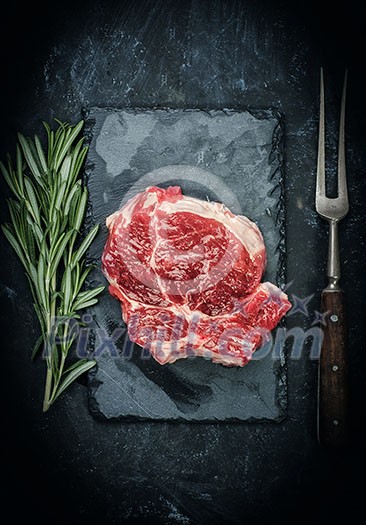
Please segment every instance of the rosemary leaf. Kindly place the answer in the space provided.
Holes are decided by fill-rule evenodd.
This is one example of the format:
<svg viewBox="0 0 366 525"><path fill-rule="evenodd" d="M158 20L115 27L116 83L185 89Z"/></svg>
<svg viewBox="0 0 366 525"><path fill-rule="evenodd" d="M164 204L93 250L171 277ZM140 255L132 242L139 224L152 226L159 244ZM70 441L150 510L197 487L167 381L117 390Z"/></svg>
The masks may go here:
<svg viewBox="0 0 366 525"><path fill-rule="evenodd" d="M85 187L81 195L77 210L76 211L76 215L74 220L75 224L74 223L75 230L79 231L82 224L86 209L88 195L87 190Z"/></svg>
<svg viewBox="0 0 366 525"><path fill-rule="evenodd" d="M4 177L7 184L15 196L19 196L19 191L17 187L16 181L14 179L10 174L8 170L2 162L0 160L0 169Z"/></svg>
<svg viewBox="0 0 366 525"><path fill-rule="evenodd" d="M71 371L67 373L65 378L59 386L55 394L54 399L57 399L62 392L76 379L81 375L92 368L97 363L93 360L85 360L74 367Z"/></svg>
<svg viewBox="0 0 366 525"><path fill-rule="evenodd" d="M102 292L105 286L101 286L90 290L84 291L78 294L76 298L76 302L74 304L74 309L77 310L81 309L86 308L85 304L89 303L90 301L94 300L94 298ZM92 303L95 304L97 303Z"/></svg>
<svg viewBox="0 0 366 525"><path fill-rule="evenodd" d="M23 162L21 150L19 144L17 144L16 149L16 174L19 190L19 195L20 197L24 195L24 188L23 167Z"/></svg>
<svg viewBox="0 0 366 525"><path fill-rule="evenodd" d="M73 129L69 128L68 128L70 132L67 138L62 145L62 147L57 157L57 161L55 164L55 169L57 170L60 166L60 165L69 149L71 145L75 140L79 134L82 128L83 124L82 120Z"/></svg>
<svg viewBox="0 0 366 525"><path fill-rule="evenodd" d="M63 254L70 237L73 233L73 230L68 231L67 233L63 232L61 233L56 241L51 248L50 253L50 277L52 277L54 272L52 270L52 266L55 271Z"/></svg>
<svg viewBox="0 0 366 525"><path fill-rule="evenodd" d="M65 192L67 184L67 180L64 180L61 184L60 189L59 187L57 198L56 198L54 206L56 210L60 210L63 203Z"/></svg>
<svg viewBox="0 0 366 525"><path fill-rule="evenodd" d="M60 170L61 178L62 184L63 182L64 189L66 189L66 183L71 181L70 180L70 175L71 159L72 161L71 155L67 155L64 160L62 164Z"/></svg>
<svg viewBox="0 0 366 525"><path fill-rule="evenodd" d="M38 290L41 300L43 308L47 311L48 311L49 307L48 298L46 294L45 275L45 258L42 252L41 252L39 256L37 271L37 280Z"/></svg>
<svg viewBox="0 0 366 525"><path fill-rule="evenodd" d="M67 266L65 270L64 275L62 282L61 289L64 295L63 301L64 303L64 309L63 314L65 314L69 311L72 294L72 281L71 270L70 266Z"/></svg>
<svg viewBox="0 0 366 525"><path fill-rule="evenodd" d="M80 192L81 187L80 184L75 183L68 195L64 205L64 213L65 215L69 215L70 208L74 198L74 196L76 200L75 194L78 192Z"/></svg>
<svg viewBox="0 0 366 525"><path fill-rule="evenodd" d="M31 359L33 362L37 354L42 347L42 342L44 345L44 337L42 333L38 338L33 348L33 350L31 355Z"/></svg>
<svg viewBox="0 0 366 525"><path fill-rule="evenodd" d="M18 133L18 139L29 168L37 181L41 184L41 173L33 155L31 148L30 148L28 140L20 133Z"/></svg>
<svg viewBox="0 0 366 525"><path fill-rule="evenodd" d="M77 295L81 289L85 282L87 277L92 269L92 267L90 266L88 266L81 275L78 280L78 282L75 286L75 295Z"/></svg>
<svg viewBox="0 0 366 525"><path fill-rule="evenodd" d="M34 141L35 141L35 145L39 160L41 166L44 172L47 172L48 168L46 159L44 153L43 148L40 141L39 137L36 134Z"/></svg>
<svg viewBox="0 0 366 525"><path fill-rule="evenodd" d="M9 243L10 243L24 267L27 268L28 266L28 262L25 257L22 249L18 241L13 234L10 229L8 225L2 225L2 230Z"/></svg>
<svg viewBox="0 0 366 525"><path fill-rule="evenodd" d="M25 178L24 182L26 190L27 195L29 200L29 204L27 207L29 211L32 215L34 219L37 224L40 224L40 216L38 204L38 199L37 199L34 187L31 181L27 178Z"/></svg>
<svg viewBox="0 0 366 525"><path fill-rule="evenodd" d="M38 280L37 271L35 267L31 262L28 266L27 271L27 273L31 280L35 287L36 286L37 288L38 284Z"/></svg>
<svg viewBox="0 0 366 525"><path fill-rule="evenodd" d="M72 264L74 265L80 261L92 243L98 231L98 225L96 225L90 231L84 239L77 250L74 253L72 259Z"/></svg>

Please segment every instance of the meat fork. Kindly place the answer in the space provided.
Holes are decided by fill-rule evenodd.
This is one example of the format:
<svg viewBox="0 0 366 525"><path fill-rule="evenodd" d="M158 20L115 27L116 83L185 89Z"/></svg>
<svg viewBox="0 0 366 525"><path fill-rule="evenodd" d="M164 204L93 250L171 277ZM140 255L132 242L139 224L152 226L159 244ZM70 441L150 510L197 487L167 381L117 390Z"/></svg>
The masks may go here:
<svg viewBox="0 0 366 525"><path fill-rule="evenodd" d="M347 437L347 400L348 396L347 381L346 339L343 299L343 292L338 284L341 276L338 237L338 222L345 217L349 209L347 189L345 158L345 111L347 72L345 74L341 104L338 151L338 194L336 198L326 197L325 167L325 123L323 70L321 68L320 77L320 105L318 151L316 190L316 212L329 223L329 240L327 270L328 286L322 291L321 300L321 309L326 321L318 371L318 388L317 421L318 439L319 443L325 446L336 446L345 444Z"/></svg>

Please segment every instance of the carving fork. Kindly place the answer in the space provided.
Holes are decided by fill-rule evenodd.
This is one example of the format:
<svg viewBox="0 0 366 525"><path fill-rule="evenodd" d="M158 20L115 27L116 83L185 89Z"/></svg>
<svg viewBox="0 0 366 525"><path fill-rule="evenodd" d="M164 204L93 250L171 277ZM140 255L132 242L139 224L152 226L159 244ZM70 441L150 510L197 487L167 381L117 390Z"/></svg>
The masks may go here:
<svg viewBox="0 0 366 525"><path fill-rule="evenodd" d="M319 362L318 378L317 430L319 443L327 447L336 447L346 443L347 435L347 400L348 396L347 381L346 338L343 299L343 293L338 284L341 276L338 237L338 222L348 214L349 208L347 190L345 158L345 111L347 71L345 75L341 105L338 152L338 194L336 198L327 198L326 193L325 170L325 123L323 70L320 72L320 104L318 154L316 188L316 212L329 223L329 241L327 271L328 285L322 292L321 299L321 310L325 320L324 335Z"/></svg>

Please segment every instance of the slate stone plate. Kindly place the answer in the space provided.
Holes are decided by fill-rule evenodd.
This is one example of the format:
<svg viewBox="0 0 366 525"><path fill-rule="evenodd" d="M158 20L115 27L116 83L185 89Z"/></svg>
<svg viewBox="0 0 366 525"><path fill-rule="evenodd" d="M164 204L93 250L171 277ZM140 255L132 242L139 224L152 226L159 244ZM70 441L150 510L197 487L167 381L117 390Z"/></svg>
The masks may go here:
<svg viewBox="0 0 366 525"><path fill-rule="evenodd" d="M160 186L181 185L184 194L225 203L233 212L246 215L258 224L264 236L267 250L268 263L264 279L284 286L285 274L285 211L283 193L283 139L281 114L272 109L249 111L222 110L218 111L151 109L127 109L91 108L86 115L86 134L89 145L86 173L90 196L90 223L101 223L100 232L89 253L97 268L92 277L93 284L106 283L100 269L100 258L107 235L105 219L131 197L151 184ZM265 420L279 421L284 417L286 408L286 391L283 353L257 351L256 358L243 368L228 368L200 358L190 358L163 366L154 361L147 352L129 341L118 302L106 291L87 319L92 349L98 365L89 373L88 390L90 411L98 418L131 420L232 421Z"/></svg>

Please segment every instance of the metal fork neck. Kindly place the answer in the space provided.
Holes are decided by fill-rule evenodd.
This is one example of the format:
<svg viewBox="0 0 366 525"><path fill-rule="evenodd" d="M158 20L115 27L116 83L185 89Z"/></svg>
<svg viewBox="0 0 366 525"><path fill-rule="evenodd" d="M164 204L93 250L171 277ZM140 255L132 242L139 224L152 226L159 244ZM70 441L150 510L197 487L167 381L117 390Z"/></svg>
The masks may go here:
<svg viewBox="0 0 366 525"><path fill-rule="evenodd" d="M340 290L339 281L341 276L340 263L339 251L338 228L338 219L330 219L329 222L330 229L329 234L328 257L327 268L328 285L325 291L336 291Z"/></svg>

